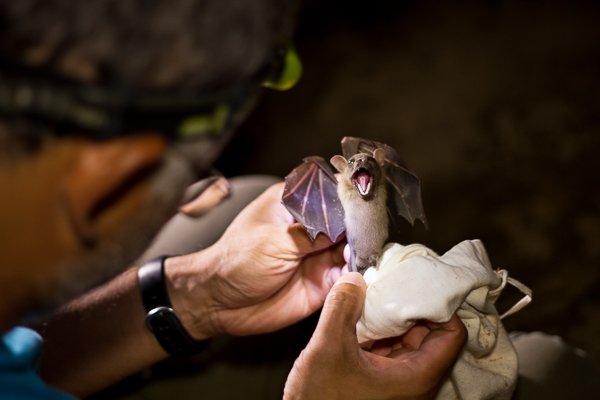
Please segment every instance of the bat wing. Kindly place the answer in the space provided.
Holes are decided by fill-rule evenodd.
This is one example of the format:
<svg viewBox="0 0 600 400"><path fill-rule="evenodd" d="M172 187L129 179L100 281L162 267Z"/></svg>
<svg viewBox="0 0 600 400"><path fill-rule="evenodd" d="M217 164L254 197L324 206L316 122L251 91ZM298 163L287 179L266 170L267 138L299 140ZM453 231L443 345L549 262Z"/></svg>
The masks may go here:
<svg viewBox="0 0 600 400"><path fill-rule="evenodd" d="M427 220L423 208L421 196L421 183L419 178L407 165L393 148L381 143L360 138L348 137L344 137L342 141L343 156L347 159L360 152L372 156L375 149L380 148L384 149L385 153L385 169L388 195L387 204L390 219L396 226L396 220L397 216L401 216L408 220L413 226L416 219L420 219L427 229L428 225Z"/></svg>
<svg viewBox="0 0 600 400"><path fill-rule="evenodd" d="M325 233L332 241L336 240L345 229L344 220L344 211L337 194L337 179L326 161L322 157L314 156L303 159L304 163L293 170L285 179L285 185L282 202L288 210L307 230L310 236L314 240L319 232Z"/></svg>

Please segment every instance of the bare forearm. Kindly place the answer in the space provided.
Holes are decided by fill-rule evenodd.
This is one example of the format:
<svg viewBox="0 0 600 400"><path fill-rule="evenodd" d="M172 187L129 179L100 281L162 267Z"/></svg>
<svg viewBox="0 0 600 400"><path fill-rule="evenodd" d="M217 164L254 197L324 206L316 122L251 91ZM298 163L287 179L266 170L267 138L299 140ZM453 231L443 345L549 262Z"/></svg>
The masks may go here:
<svg viewBox="0 0 600 400"><path fill-rule="evenodd" d="M109 283L79 298L60 309L52 319L41 327L40 332L44 338L44 348L41 373L43 378L50 384L77 396L86 396L104 388L134 373L169 356L160 346L153 335L146 327L144 321L145 312L141 300L137 278L137 267L127 271Z"/></svg>
<svg viewBox="0 0 600 400"><path fill-rule="evenodd" d="M332 284L332 271L339 273L339 268L344 264L341 243L335 244L323 235L313 241L280 203L283 185L275 185L243 210L216 244L197 253L166 259L165 276L171 302L183 325L194 338L201 340L223 334L244 335L271 332L303 319L321 306ZM53 385L80 396L91 394L169 356L143 322L145 311L143 307L137 279L137 269L128 271L111 282L64 307L43 329L43 335L46 340L41 374Z"/></svg>
<svg viewBox="0 0 600 400"><path fill-rule="evenodd" d="M52 385L77 396L88 396L168 357L168 353L161 347L154 335L145 325L145 313L140 292L136 267L125 272L105 285L86 294L63 307L46 323L39 330L45 340L41 368L42 378ZM165 279L172 306L179 315L185 328L198 340L208 339L217 335L210 327L209 304L207 293L202 287L208 274L206 266L215 264L204 251L190 255L170 258L165 261ZM188 296L191 289L204 295L195 296L190 305ZM191 287L191 282L198 283Z"/></svg>

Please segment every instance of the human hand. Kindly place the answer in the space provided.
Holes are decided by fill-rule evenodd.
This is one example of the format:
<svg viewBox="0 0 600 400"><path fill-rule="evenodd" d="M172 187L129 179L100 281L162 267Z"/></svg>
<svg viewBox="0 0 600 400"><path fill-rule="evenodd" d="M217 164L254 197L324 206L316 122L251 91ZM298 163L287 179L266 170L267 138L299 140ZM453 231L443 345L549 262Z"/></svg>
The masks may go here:
<svg viewBox="0 0 600 400"><path fill-rule="evenodd" d="M328 295L317 327L309 343L296 361L285 385L284 400L301 399L343 399L347 400L364 399L428 399L434 397L447 371L451 368L467 337L465 327L456 315L446 324L419 323L400 337L377 342L370 352L359 347L356 335L356 323L360 316L366 292L366 285L361 275L356 272L341 276Z"/></svg>
<svg viewBox="0 0 600 400"><path fill-rule="evenodd" d="M282 328L306 317L321 307L331 287L340 274L340 267L345 263L342 254L343 243L333 243L324 235L320 234L313 243L302 225L296 222L280 201L283 190L282 183L271 187L243 210L232 223L218 242L203 251L186 256L167 259L166 271L171 300L184 325L192 335L198 338L211 337L220 334L245 335L269 332Z"/></svg>

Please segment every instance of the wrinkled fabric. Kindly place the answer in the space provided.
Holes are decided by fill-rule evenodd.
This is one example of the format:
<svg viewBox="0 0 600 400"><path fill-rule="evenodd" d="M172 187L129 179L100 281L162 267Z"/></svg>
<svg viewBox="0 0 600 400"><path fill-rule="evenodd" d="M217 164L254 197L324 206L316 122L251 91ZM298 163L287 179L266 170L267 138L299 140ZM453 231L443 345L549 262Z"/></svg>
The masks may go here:
<svg viewBox="0 0 600 400"><path fill-rule="evenodd" d="M403 246L395 243L386 245L378 265L367 270L364 276L368 286L363 312L357 326L357 333L360 344L367 347L376 340L402 335L418 321L424 319L439 323L447 322L456 311L468 330L468 339L448 379L443 384L436 399L510 399L516 384L518 363L516 353L500 320L494 304L506 283L507 272L493 270L483 244L478 239L460 243L441 256L424 246L417 244Z"/></svg>

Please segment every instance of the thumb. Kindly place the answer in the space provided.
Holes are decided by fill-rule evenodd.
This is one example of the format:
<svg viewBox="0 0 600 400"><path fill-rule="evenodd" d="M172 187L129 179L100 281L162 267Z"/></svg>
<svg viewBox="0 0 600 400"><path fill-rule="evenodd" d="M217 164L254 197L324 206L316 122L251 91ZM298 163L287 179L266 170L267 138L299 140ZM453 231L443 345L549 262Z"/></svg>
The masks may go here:
<svg viewBox="0 0 600 400"><path fill-rule="evenodd" d="M359 273L353 272L340 276L330 291L326 299L316 330L315 334L329 338L336 338L335 340L349 341L355 344L357 343L356 334L356 324L361 314L366 293L366 284L362 276Z"/></svg>

